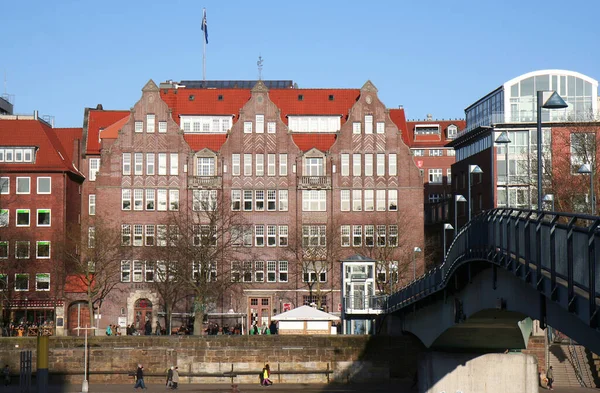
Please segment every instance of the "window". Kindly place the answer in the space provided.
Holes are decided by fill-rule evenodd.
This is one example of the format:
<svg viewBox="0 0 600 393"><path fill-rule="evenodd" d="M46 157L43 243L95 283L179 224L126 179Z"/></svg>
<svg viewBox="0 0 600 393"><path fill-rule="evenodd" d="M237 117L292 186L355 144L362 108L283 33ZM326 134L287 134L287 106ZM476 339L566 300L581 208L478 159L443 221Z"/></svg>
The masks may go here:
<svg viewBox="0 0 600 393"><path fill-rule="evenodd" d="M232 190L231 193L231 210L234 211L240 211L241 209L241 190Z"/></svg>
<svg viewBox="0 0 600 393"><path fill-rule="evenodd" d="M123 153L122 156L122 175L127 176L131 175L131 153Z"/></svg>
<svg viewBox="0 0 600 393"><path fill-rule="evenodd" d="M143 261L135 260L133 262L133 282L143 282Z"/></svg>
<svg viewBox="0 0 600 393"><path fill-rule="evenodd" d="M255 266L255 282L264 282L264 261L256 261L254 262Z"/></svg>
<svg viewBox="0 0 600 393"><path fill-rule="evenodd" d="M139 133L143 132L143 121L135 121L135 125L134 130L135 133Z"/></svg>
<svg viewBox="0 0 600 393"><path fill-rule="evenodd" d="M267 282L276 282L276 261L267 261Z"/></svg>
<svg viewBox="0 0 600 393"><path fill-rule="evenodd" d="M146 175L151 176L155 175L155 154L153 153L147 153L146 156Z"/></svg>
<svg viewBox="0 0 600 393"><path fill-rule="evenodd" d="M133 194L134 198L134 210L139 211L143 210L144 206L143 205L144 190L142 189L134 189Z"/></svg>
<svg viewBox="0 0 600 393"><path fill-rule="evenodd" d="M388 191L388 210L391 211L397 211L398 209L398 197L397 190L395 189L391 189L389 190Z"/></svg>
<svg viewBox="0 0 600 393"><path fill-rule="evenodd" d="M130 282L131 280L131 261L121 261L121 282Z"/></svg>
<svg viewBox="0 0 600 393"><path fill-rule="evenodd" d="M149 133L154 133L155 131L155 115L153 114L147 114L146 117L146 132Z"/></svg>
<svg viewBox="0 0 600 393"><path fill-rule="evenodd" d="M95 248L95 227L91 226L89 227L88 228L88 248Z"/></svg>
<svg viewBox="0 0 600 393"><path fill-rule="evenodd" d="M429 153L430 156L439 157L443 156L443 150L439 149L431 149L430 148Z"/></svg>
<svg viewBox="0 0 600 393"><path fill-rule="evenodd" d="M451 172L451 168L448 168L446 172L446 177L448 185L449 184L451 183L452 176Z"/></svg>
<svg viewBox="0 0 600 393"><path fill-rule="evenodd" d="M376 190L376 207L377 211L385 211L386 209L386 190Z"/></svg>
<svg viewBox="0 0 600 393"><path fill-rule="evenodd" d="M258 176L264 176L264 154L256 154L255 157L255 175Z"/></svg>
<svg viewBox="0 0 600 393"><path fill-rule="evenodd" d="M385 154L377 154L377 176L385 176Z"/></svg>
<svg viewBox="0 0 600 393"><path fill-rule="evenodd" d="M367 153L369 154L365 154L365 170L364 172L365 176L373 176L373 154Z"/></svg>
<svg viewBox="0 0 600 393"><path fill-rule="evenodd" d="M30 225L30 210L28 209L17 209L16 212L16 226L19 227L26 227Z"/></svg>
<svg viewBox="0 0 600 393"><path fill-rule="evenodd" d="M36 258L41 259L49 259L50 257L50 241L37 241L36 244Z"/></svg>
<svg viewBox="0 0 600 393"><path fill-rule="evenodd" d="M169 189L169 210L172 211L178 211L179 209L179 190L175 189L176 190L171 189L170 191Z"/></svg>
<svg viewBox="0 0 600 393"><path fill-rule="evenodd" d="M178 158L178 153L171 153L170 156L170 175L175 176L179 175L178 174L178 163L179 165Z"/></svg>
<svg viewBox="0 0 600 393"><path fill-rule="evenodd" d="M396 176L397 174L397 155L395 154L389 154L388 157L388 175L391 176Z"/></svg>
<svg viewBox="0 0 600 393"><path fill-rule="evenodd" d="M360 190L353 190L352 194L353 211L362 211L362 191Z"/></svg>
<svg viewBox="0 0 600 393"><path fill-rule="evenodd" d="M353 125L353 134L361 134L361 123L359 122L354 122Z"/></svg>
<svg viewBox="0 0 600 393"><path fill-rule="evenodd" d="M341 206L340 209L342 211L350 211L350 190L345 189L347 190L341 190L340 193Z"/></svg>
<svg viewBox="0 0 600 393"><path fill-rule="evenodd" d="M445 151L447 152L447 156L451 156L454 157L456 152L454 149L449 149Z"/></svg>
<svg viewBox="0 0 600 393"><path fill-rule="evenodd" d="M321 247L326 246L326 225L303 225L302 229L303 231L303 247Z"/></svg>
<svg viewBox="0 0 600 393"><path fill-rule="evenodd" d="M349 155L350 154L345 153L341 154L341 176L349 176Z"/></svg>
<svg viewBox="0 0 600 393"><path fill-rule="evenodd" d="M287 282L288 280L288 261L279 261L279 282Z"/></svg>
<svg viewBox="0 0 600 393"><path fill-rule="evenodd" d="M276 133L276 122L268 122L267 125L267 132L272 134Z"/></svg>
<svg viewBox="0 0 600 393"><path fill-rule="evenodd" d="M137 175L143 175L143 153L135 153L134 156L134 174Z"/></svg>
<svg viewBox="0 0 600 393"><path fill-rule="evenodd" d="M429 182L432 183L442 183L442 169L429 169Z"/></svg>
<svg viewBox="0 0 600 393"><path fill-rule="evenodd" d="M8 289L8 275L6 274L0 274L0 291L4 291Z"/></svg>
<svg viewBox="0 0 600 393"><path fill-rule="evenodd" d="M288 246L288 226L286 225L279 225L278 229L279 231L279 245L280 247L284 247Z"/></svg>
<svg viewBox="0 0 600 393"><path fill-rule="evenodd" d="M424 149L414 149L412 150L413 152L413 156L424 156Z"/></svg>
<svg viewBox="0 0 600 393"><path fill-rule="evenodd" d="M287 159L287 154L279 154L279 176L287 176L288 172Z"/></svg>
<svg viewBox="0 0 600 393"><path fill-rule="evenodd" d="M428 201L431 203L435 203L439 202L442 198L442 195L440 194L429 194Z"/></svg>
<svg viewBox="0 0 600 393"><path fill-rule="evenodd" d="M240 154L232 154L232 175L235 176L239 176L240 174Z"/></svg>
<svg viewBox="0 0 600 393"><path fill-rule="evenodd" d="M51 226L51 210L49 209L38 209L37 212L37 226L40 227L47 227Z"/></svg>
<svg viewBox="0 0 600 393"><path fill-rule="evenodd" d="M267 210L270 211L276 211L276 190L267 190Z"/></svg>
<svg viewBox="0 0 600 393"><path fill-rule="evenodd" d="M238 261L232 261L231 264L231 282L240 282L241 280L241 263Z"/></svg>
<svg viewBox="0 0 600 393"><path fill-rule="evenodd" d="M122 210L131 210L131 190L129 189L122 189Z"/></svg>
<svg viewBox="0 0 600 393"><path fill-rule="evenodd" d="M145 246L154 246L155 242L155 229L154 225L145 225Z"/></svg>
<svg viewBox="0 0 600 393"><path fill-rule="evenodd" d="M302 194L303 202L303 211L326 211L326 190L303 190Z"/></svg>
<svg viewBox="0 0 600 393"><path fill-rule="evenodd" d="M267 246L270 247L275 247L277 244L277 226L275 225L267 225Z"/></svg>
<svg viewBox="0 0 600 393"><path fill-rule="evenodd" d="M6 177L0 177L0 194L9 194L10 190L10 178Z"/></svg>
<svg viewBox="0 0 600 393"><path fill-rule="evenodd" d="M29 259L30 255L30 245L29 241L16 241L15 244L15 258L20 259Z"/></svg>
<svg viewBox="0 0 600 393"><path fill-rule="evenodd" d="M264 246L264 225L255 225L255 246L260 247Z"/></svg>
<svg viewBox="0 0 600 393"><path fill-rule="evenodd" d="M324 171L323 158L319 157L306 157L304 163L304 176L324 176Z"/></svg>
<svg viewBox="0 0 600 393"><path fill-rule="evenodd" d="M18 194L30 194L30 180L32 180L28 177L17 177L16 180L17 187L16 192Z"/></svg>
<svg viewBox="0 0 600 393"><path fill-rule="evenodd" d="M391 247L397 247L398 245L398 226L396 225L390 225L389 228L389 232L388 245Z"/></svg>
<svg viewBox="0 0 600 393"><path fill-rule="evenodd" d="M384 134L385 132L385 123L383 122L377 122L377 126L376 130L377 134Z"/></svg>
<svg viewBox="0 0 600 393"><path fill-rule="evenodd" d="M361 154L355 154L357 153L353 154L353 176L361 176Z"/></svg>
<svg viewBox="0 0 600 393"><path fill-rule="evenodd" d="M572 173L577 173L578 169L584 164L587 164L596 161L592 159L597 145L595 133L579 132L571 132L570 137L570 156Z"/></svg>
<svg viewBox="0 0 600 393"><path fill-rule="evenodd" d="M386 225L377 225L377 246L380 247L385 247L386 245Z"/></svg>
<svg viewBox="0 0 600 393"><path fill-rule="evenodd" d="M15 291L28 291L29 289L29 274L17 274L19 273L15 274Z"/></svg>
<svg viewBox="0 0 600 393"><path fill-rule="evenodd" d="M139 224L135 224L134 226L133 224L133 246L137 246L138 247L143 245L143 237L144 233L143 229L143 225Z"/></svg>
<svg viewBox="0 0 600 393"><path fill-rule="evenodd" d="M150 261L146 261L145 264L145 281L148 282L154 282L155 264L155 263ZM160 133L160 129L159 127L159 131Z"/></svg>
<svg viewBox="0 0 600 393"><path fill-rule="evenodd" d="M353 228L353 247L358 247L362 246L362 226L358 225L354 225Z"/></svg>
<svg viewBox="0 0 600 393"><path fill-rule="evenodd" d="M244 122L244 133L252 133L252 122L248 121Z"/></svg>
<svg viewBox="0 0 600 393"><path fill-rule="evenodd" d="M252 176L252 154L244 154L244 176Z"/></svg>
<svg viewBox="0 0 600 393"><path fill-rule="evenodd" d="M100 164L100 158L90 158L89 161L89 181L96 181L96 177L99 170Z"/></svg>
<svg viewBox="0 0 600 393"><path fill-rule="evenodd" d="M255 193L255 211L263 211L264 209L264 190L256 190Z"/></svg>
<svg viewBox="0 0 600 393"><path fill-rule="evenodd" d="M374 190L364 190L364 210L367 211L374 211Z"/></svg>
<svg viewBox="0 0 600 393"><path fill-rule="evenodd" d="M159 189L158 191L157 189L157 211L167 211L167 190L163 189Z"/></svg>
<svg viewBox="0 0 600 393"><path fill-rule="evenodd" d="M264 133L264 115L256 115L255 119L256 125L256 133Z"/></svg>
<svg viewBox="0 0 600 393"><path fill-rule="evenodd" d="M7 209L0 209L0 228L3 227L7 227L9 224L9 210Z"/></svg>
<svg viewBox="0 0 600 393"><path fill-rule="evenodd" d="M288 211L288 190L279 190L279 211Z"/></svg>
<svg viewBox="0 0 600 393"><path fill-rule="evenodd" d="M374 225L365 225L365 246L368 247L372 247L374 246L374 242L375 232Z"/></svg>
<svg viewBox="0 0 600 393"><path fill-rule="evenodd" d="M253 191L251 190L244 190L244 194L243 195L244 199L243 201L244 207L244 211L252 211L253 195Z"/></svg>
<svg viewBox="0 0 600 393"><path fill-rule="evenodd" d="M156 245L160 247L165 247L166 245L167 231L167 226L165 225L157 225L156 228L157 236Z"/></svg>
<svg viewBox="0 0 600 393"><path fill-rule="evenodd" d="M215 211L217 204L217 190L193 190L193 211Z"/></svg>
<svg viewBox="0 0 600 393"><path fill-rule="evenodd" d="M51 178L49 177L38 177L37 180L37 194L51 194Z"/></svg>
<svg viewBox="0 0 600 393"><path fill-rule="evenodd" d="M88 214L91 215L95 215L96 209L96 195L94 194L90 194L88 198Z"/></svg>
<svg viewBox="0 0 600 393"><path fill-rule="evenodd" d="M270 176L275 176L276 172L276 155L274 154L267 154L267 175Z"/></svg>
<svg viewBox="0 0 600 393"><path fill-rule="evenodd" d="M7 241L0 241L0 259L7 259L9 255L9 242Z"/></svg>
<svg viewBox="0 0 600 393"><path fill-rule="evenodd" d="M344 247L349 247L350 245L350 225L342 225L340 230L341 236L341 246Z"/></svg>
<svg viewBox="0 0 600 393"><path fill-rule="evenodd" d="M167 131L167 122L165 121L159 121L159 125L158 132L161 133L166 133Z"/></svg>
<svg viewBox="0 0 600 393"><path fill-rule="evenodd" d="M146 210L154 210L155 208L155 190L153 189L146 189L145 194L146 192Z"/></svg>
<svg viewBox="0 0 600 393"><path fill-rule="evenodd" d="M197 162L197 176L215 176L216 173L215 168L215 157L198 157Z"/></svg>
<svg viewBox="0 0 600 393"><path fill-rule="evenodd" d="M245 261L243 262L242 263L242 281L245 282L252 282L252 262L250 261Z"/></svg>
<svg viewBox="0 0 600 393"><path fill-rule="evenodd" d="M158 175L167 175L167 154L165 153L158 153Z"/></svg>
<svg viewBox="0 0 600 393"><path fill-rule="evenodd" d="M373 134L373 116L371 115L366 115L365 118L365 134Z"/></svg>
<svg viewBox="0 0 600 393"><path fill-rule="evenodd" d="M452 139L456 138L457 134L457 126L453 125L449 125L447 131L447 137L448 139Z"/></svg>

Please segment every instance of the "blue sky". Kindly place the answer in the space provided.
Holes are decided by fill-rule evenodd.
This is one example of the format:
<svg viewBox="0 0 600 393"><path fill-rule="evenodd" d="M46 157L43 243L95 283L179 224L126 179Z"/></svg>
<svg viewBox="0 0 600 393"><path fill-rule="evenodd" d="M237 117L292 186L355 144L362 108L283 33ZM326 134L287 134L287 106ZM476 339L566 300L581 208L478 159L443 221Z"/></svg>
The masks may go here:
<svg viewBox="0 0 600 393"><path fill-rule="evenodd" d="M53 115L58 127L81 127L84 109L102 103L105 109L129 109L139 99L143 85L150 79L158 82L168 80L202 79L202 34L200 27L203 6L207 9L209 36L207 48L207 79L257 79L258 73L256 64L259 54L264 58L263 79L292 79L301 87L360 87L369 78L378 88L380 97L389 108L404 106L408 118L424 118L428 112L436 118L463 118L466 106L513 77L538 69L569 69L600 80L597 20L600 4L597 0L572 0L568 2L554 0L452 1L425 0L417 1L272 1L190 1L186 0L156 1L21 0L4 2L0 9L3 43L0 52L0 72L6 75L6 91L14 96L15 112Z"/></svg>

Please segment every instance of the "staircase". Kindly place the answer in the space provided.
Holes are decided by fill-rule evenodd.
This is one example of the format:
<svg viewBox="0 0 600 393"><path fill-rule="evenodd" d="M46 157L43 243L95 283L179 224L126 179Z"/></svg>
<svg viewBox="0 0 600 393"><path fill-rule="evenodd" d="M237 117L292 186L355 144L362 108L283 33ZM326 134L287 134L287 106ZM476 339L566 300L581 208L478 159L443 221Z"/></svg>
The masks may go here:
<svg viewBox="0 0 600 393"><path fill-rule="evenodd" d="M581 382L577 375L576 368L579 368L581 373L580 377L585 387L595 387L586 352L584 347L580 345L558 344L552 344L549 348L549 365L553 367L554 379L554 386L559 387L578 387L582 386Z"/></svg>

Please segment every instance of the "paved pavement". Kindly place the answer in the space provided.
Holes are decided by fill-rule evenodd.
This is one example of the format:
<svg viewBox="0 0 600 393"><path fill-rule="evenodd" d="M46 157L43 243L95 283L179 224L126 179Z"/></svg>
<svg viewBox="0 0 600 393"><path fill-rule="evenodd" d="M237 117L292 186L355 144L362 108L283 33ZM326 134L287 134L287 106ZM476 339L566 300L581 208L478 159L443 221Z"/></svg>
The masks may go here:
<svg viewBox="0 0 600 393"><path fill-rule="evenodd" d="M178 391L183 392L237 393L258 392L283 393L292 392L313 393L416 393L417 390L404 383L392 384L278 384L268 387L264 387L257 384L240 384L235 392L230 384L181 384ZM171 390L162 385L149 385L146 391L132 389L134 384L90 384L88 393L132 393L137 391L141 393L164 393ZM81 384L68 384L64 385L49 385L46 393L76 393L81 392ZM556 387L553 392L560 393L599 393L600 389L578 388L566 388ZM13 385L7 388L0 386L0 393L20 393L19 386ZM33 386L29 393L38 393L37 386ZM549 392L544 388L540 388L538 392ZM506 392L510 393L519 393L517 392Z"/></svg>

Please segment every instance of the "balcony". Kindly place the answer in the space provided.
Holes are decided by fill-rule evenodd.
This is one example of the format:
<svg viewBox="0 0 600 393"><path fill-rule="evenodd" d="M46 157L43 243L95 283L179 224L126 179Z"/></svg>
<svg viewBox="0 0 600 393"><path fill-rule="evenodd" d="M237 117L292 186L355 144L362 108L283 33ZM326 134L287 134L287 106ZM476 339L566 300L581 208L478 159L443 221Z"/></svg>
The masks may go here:
<svg viewBox="0 0 600 393"><path fill-rule="evenodd" d="M355 316L378 315L384 312L386 306L387 296L356 296L352 296L343 298L343 302L344 312L346 316Z"/></svg>
<svg viewBox="0 0 600 393"><path fill-rule="evenodd" d="M193 189L218 189L222 187L222 176L188 176L188 188Z"/></svg>
<svg viewBox="0 0 600 393"><path fill-rule="evenodd" d="M331 176L301 176L299 180L298 189L331 189Z"/></svg>

